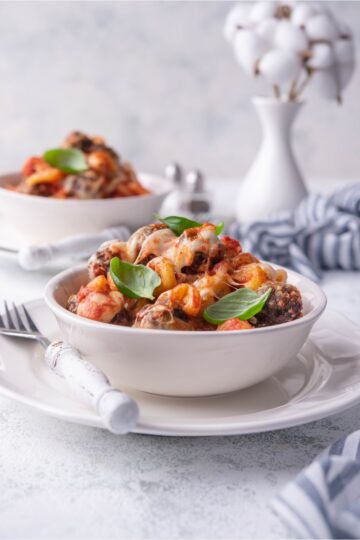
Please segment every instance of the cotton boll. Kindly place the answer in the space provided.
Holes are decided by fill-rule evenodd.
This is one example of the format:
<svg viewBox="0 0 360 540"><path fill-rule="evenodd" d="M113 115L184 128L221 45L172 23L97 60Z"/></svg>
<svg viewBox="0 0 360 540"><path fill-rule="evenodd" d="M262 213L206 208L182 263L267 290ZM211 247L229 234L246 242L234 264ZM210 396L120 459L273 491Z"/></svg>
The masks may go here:
<svg viewBox="0 0 360 540"><path fill-rule="evenodd" d="M308 60L307 65L308 66L315 69L325 69L330 67L334 65L335 61L334 59L334 55L332 47L328 44L324 43L320 43L314 45L311 50L312 54L311 58Z"/></svg>
<svg viewBox="0 0 360 540"><path fill-rule="evenodd" d="M356 63L349 63L345 64L340 64L336 66L338 78L339 85L341 90L342 90L347 86L351 79L354 72L355 64Z"/></svg>
<svg viewBox="0 0 360 540"><path fill-rule="evenodd" d="M348 39L339 39L333 44L334 50L334 54L336 62L340 64L354 63L354 46L352 40Z"/></svg>
<svg viewBox="0 0 360 540"><path fill-rule="evenodd" d="M328 12L327 4L325 1L321 0L319 1L311 1L311 6L315 14L320 14L326 12Z"/></svg>
<svg viewBox="0 0 360 540"><path fill-rule="evenodd" d="M339 98L340 90L340 86L338 81L338 77L334 67L323 70L315 71L312 76L309 86L310 92L316 94L324 99L331 100L335 100Z"/></svg>
<svg viewBox="0 0 360 540"><path fill-rule="evenodd" d="M346 38L351 38L352 36L352 32L348 24L343 21L339 20L337 20L337 26L340 36Z"/></svg>
<svg viewBox="0 0 360 540"><path fill-rule="evenodd" d="M256 26L255 30L257 34L258 35L263 39L267 41L271 44L275 43L274 42L274 38L276 29L279 23L278 19L273 18L269 18L262 21Z"/></svg>
<svg viewBox="0 0 360 540"><path fill-rule="evenodd" d="M305 27L306 33L310 40L318 40L335 41L339 35L338 30L333 20L325 13L316 15L307 20Z"/></svg>
<svg viewBox="0 0 360 540"><path fill-rule="evenodd" d="M249 13L250 9L249 5L243 4L234 7L228 14L225 21L224 32L225 39L229 42L232 43L236 33L239 28L249 26Z"/></svg>
<svg viewBox="0 0 360 540"><path fill-rule="evenodd" d="M275 36L274 40L275 44L278 48L294 52L300 52L306 50L308 47L308 40L303 30L300 28L292 24L291 22L284 20L285 21L280 21L276 29Z"/></svg>
<svg viewBox="0 0 360 540"><path fill-rule="evenodd" d="M272 84L282 85L290 82L296 79L301 69L301 63L300 59L296 54L280 49L273 49L265 54L262 58L259 64L259 72Z"/></svg>
<svg viewBox="0 0 360 540"><path fill-rule="evenodd" d="M244 70L251 75L255 75L256 64L262 56L269 48L269 44L260 37L254 32L250 30L244 30L237 32L234 41L234 50L236 58Z"/></svg>
<svg viewBox="0 0 360 540"><path fill-rule="evenodd" d="M276 12L277 6L275 2L268 1L259 2L255 3L251 9L250 14L250 19L252 22L257 23L263 20L274 16Z"/></svg>
<svg viewBox="0 0 360 540"><path fill-rule="evenodd" d="M308 19L310 19L315 13L315 12L312 6L308 4L299 4L294 6L294 8L291 15L291 20L293 24L299 27L305 25Z"/></svg>

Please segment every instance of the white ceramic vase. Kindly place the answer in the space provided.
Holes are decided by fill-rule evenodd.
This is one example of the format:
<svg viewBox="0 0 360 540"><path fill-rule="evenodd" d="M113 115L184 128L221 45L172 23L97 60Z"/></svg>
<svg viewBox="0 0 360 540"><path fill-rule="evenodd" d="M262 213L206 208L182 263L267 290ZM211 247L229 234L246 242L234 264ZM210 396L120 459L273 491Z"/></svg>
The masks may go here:
<svg viewBox="0 0 360 540"><path fill-rule="evenodd" d="M238 221L245 222L262 219L270 213L283 210L294 209L306 195L307 191L301 174L294 157L291 145L291 129L294 120L303 103L299 102L280 101L274 98L256 97L252 100L261 122L263 134L262 144L253 164L241 185L238 194L236 208L236 216Z"/></svg>

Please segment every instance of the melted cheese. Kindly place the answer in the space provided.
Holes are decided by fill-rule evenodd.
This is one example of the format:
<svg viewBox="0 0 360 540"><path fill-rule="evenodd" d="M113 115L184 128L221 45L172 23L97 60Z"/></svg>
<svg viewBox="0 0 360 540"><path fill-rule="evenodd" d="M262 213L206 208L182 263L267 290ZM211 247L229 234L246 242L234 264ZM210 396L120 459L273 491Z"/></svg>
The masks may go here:
<svg viewBox="0 0 360 540"><path fill-rule="evenodd" d="M171 230L166 228L167 229L161 229L154 232L144 240L140 251L134 263L137 264L145 259L149 256L152 255L156 257L164 254L169 248L177 240L174 234Z"/></svg>

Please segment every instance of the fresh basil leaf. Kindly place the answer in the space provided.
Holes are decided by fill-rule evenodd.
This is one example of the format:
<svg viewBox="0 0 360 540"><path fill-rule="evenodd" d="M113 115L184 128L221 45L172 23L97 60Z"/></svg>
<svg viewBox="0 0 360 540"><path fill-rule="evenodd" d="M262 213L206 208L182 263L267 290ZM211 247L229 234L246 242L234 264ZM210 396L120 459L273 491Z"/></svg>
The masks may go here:
<svg viewBox="0 0 360 540"><path fill-rule="evenodd" d="M233 318L238 318L241 320L247 320L259 313L264 307L272 290L270 287L263 295L260 296L252 290L248 288L241 288L225 296L215 303L211 305L204 311L203 315L206 321L216 325Z"/></svg>
<svg viewBox="0 0 360 540"><path fill-rule="evenodd" d="M74 173L74 174L86 171L89 168L87 163L83 152L77 149L73 148L57 148L45 151L43 157L46 162L50 165L66 173Z"/></svg>
<svg viewBox="0 0 360 540"><path fill-rule="evenodd" d="M216 228L216 234L219 235L221 234L224 229L224 222L220 222L217 226L216 224L215 230Z"/></svg>
<svg viewBox="0 0 360 540"><path fill-rule="evenodd" d="M143 265L135 265L121 260L117 257L113 257L110 262L110 274L117 288L126 296L130 298L147 298L151 300L154 300L153 292L161 283L161 279L159 275L151 269Z"/></svg>
<svg viewBox="0 0 360 540"><path fill-rule="evenodd" d="M161 217L157 215L157 219L161 222L165 224L179 237L186 229L197 227L202 227L203 223L192 220L185 217L179 216L170 216L165 218L161 218ZM216 227L216 234L219 235L223 231L224 227L224 223L220 222Z"/></svg>

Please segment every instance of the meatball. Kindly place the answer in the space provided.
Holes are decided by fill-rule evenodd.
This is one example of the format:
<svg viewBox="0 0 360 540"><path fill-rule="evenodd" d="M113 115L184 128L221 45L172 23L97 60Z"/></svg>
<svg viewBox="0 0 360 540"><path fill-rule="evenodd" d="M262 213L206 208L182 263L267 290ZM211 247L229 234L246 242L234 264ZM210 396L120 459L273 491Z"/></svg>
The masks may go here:
<svg viewBox="0 0 360 540"><path fill-rule="evenodd" d="M254 317L254 323L256 327L262 327L280 324L294 320L302 316L302 309L303 309L300 291L295 286L288 284L283 284L269 283L256 290L259 295L263 294L271 287L272 291L262 311Z"/></svg>

